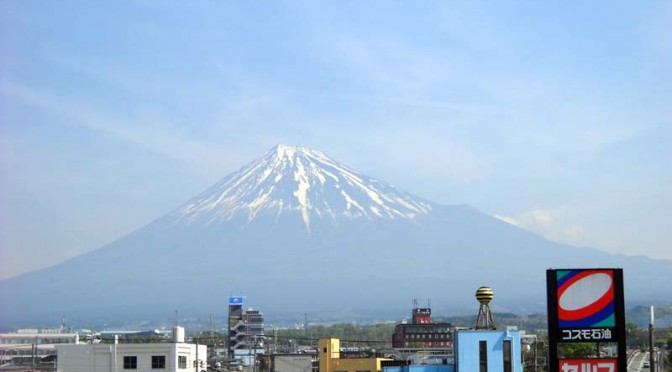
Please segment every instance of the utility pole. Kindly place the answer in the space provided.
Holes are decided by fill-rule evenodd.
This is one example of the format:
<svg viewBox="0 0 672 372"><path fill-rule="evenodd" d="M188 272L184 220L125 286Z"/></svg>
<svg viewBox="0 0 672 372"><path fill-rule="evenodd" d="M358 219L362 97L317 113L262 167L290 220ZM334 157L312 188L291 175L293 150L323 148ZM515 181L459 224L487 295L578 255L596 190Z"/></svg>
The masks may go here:
<svg viewBox="0 0 672 372"><path fill-rule="evenodd" d="M273 351L277 353L277 327L274 326L273 329Z"/></svg>
<svg viewBox="0 0 672 372"><path fill-rule="evenodd" d="M34 372L35 370L35 351L36 345L34 342L31 346L31 372ZM37 336L36 339L37 341Z"/></svg>
<svg viewBox="0 0 672 372"><path fill-rule="evenodd" d="M655 372L656 370L655 362L654 345L654 306L650 306L650 313L649 336L649 356L650 372Z"/></svg>
<svg viewBox="0 0 672 372"><path fill-rule="evenodd" d="M257 335L254 335L254 350L252 364L253 362L253 372L256 372L257 356L257 339L258 341Z"/></svg>
<svg viewBox="0 0 672 372"><path fill-rule="evenodd" d="M209 320L210 322L210 341L213 346L213 350L216 349L216 344L214 336L214 329L213 316L211 312L210 314Z"/></svg>
<svg viewBox="0 0 672 372"><path fill-rule="evenodd" d="M537 347L537 337L535 334L533 345L533 372L537 372L538 371L537 360L537 352L538 354Z"/></svg>
<svg viewBox="0 0 672 372"><path fill-rule="evenodd" d="M31 367L33 372L35 371L36 358L38 355L39 339L37 335L36 334L31 355Z"/></svg>

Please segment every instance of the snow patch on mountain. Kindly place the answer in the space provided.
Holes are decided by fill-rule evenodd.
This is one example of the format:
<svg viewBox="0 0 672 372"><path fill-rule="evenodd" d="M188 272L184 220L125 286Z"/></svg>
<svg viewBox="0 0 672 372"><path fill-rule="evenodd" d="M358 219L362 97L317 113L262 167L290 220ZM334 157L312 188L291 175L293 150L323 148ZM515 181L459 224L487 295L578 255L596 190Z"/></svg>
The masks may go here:
<svg viewBox="0 0 672 372"><path fill-rule="evenodd" d="M288 212L299 212L305 226L309 229L312 218L373 218L393 219L398 218L412 220L421 215L430 213L433 207L430 203L402 191L387 183L363 175L331 159L321 152L310 148L278 145L261 157L221 180L212 187L187 203L172 214L176 221L208 224L220 221L228 221L243 215L249 223L262 212L270 211L278 215Z"/></svg>

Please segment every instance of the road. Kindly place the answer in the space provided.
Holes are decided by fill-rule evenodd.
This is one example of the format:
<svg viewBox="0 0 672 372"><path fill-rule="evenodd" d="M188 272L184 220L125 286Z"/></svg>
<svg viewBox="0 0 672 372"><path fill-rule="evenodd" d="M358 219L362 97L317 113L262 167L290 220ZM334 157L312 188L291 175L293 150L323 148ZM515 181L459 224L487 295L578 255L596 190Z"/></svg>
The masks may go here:
<svg viewBox="0 0 672 372"><path fill-rule="evenodd" d="M628 364L628 372L646 372L650 371L649 364L649 352L643 352L637 351L632 358Z"/></svg>

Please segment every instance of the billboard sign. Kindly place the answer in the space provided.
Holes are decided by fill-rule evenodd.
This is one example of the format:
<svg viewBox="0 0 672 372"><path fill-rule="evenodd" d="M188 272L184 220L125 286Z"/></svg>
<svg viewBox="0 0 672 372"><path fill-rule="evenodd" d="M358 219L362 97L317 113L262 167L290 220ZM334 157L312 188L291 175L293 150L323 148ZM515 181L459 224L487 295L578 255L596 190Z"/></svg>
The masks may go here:
<svg viewBox="0 0 672 372"><path fill-rule="evenodd" d="M601 269L591 270L555 270L556 290L557 325L561 333L560 341L567 342L596 341L611 342L615 341L615 286L614 271Z"/></svg>
<svg viewBox="0 0 672 372"><path fill-rule="evenodd" d="M617 366L618 364L616 358L603 358L601 359L561 359L559 365L559 370L562 372L618 372Z"/></svg>
<svg viewBox="0 0 672 372"><path fill-rule="evenodd" d="M557 368L564 372L585 372L609 371L607 366L614 361L619 368L624 369L619 363L625 363L625 332L623 278L623 269L596 269L567 269L547 270L547 292L550 366ZM609 342L618 344L618 358L606 360L602 359L574 359L558 360L557 343L586 343L584 342L599 343Z"/></svg>
<svg viewBox="0 0 672 372"><path fill-rule="evenodd" d="M229 305L242 305L243 303L243 297L241 296L232 297L234 296L230 297L229 298Z"/></svg>

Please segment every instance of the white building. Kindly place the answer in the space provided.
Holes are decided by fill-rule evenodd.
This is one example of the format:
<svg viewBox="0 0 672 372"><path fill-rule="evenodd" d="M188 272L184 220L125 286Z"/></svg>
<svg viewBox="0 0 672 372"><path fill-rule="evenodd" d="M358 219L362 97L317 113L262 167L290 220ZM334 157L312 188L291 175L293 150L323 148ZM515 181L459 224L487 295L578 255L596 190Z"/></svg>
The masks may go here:
<svg viewBox="0 0 672 372"><path fill-rule="evenodd" d="M75 344L79 342L79 335L76 333L67 333L63 332L59 329L22 329L14 333L4 333L0 334L0 363L7 361L15 357L43 357L49 355L55 355L55 344Z"/></svg>
<svg viewBox="0 0 672 372"><path fill-rule="evenodd" d="M98 344L60 345L56 346L58 360L57 365L57 372L120 372L129 371L142 372L171 371L175 372L192 371L207 371L207 346L185 343L182 336L177 342L167 343L158 343Z"/></svg>

